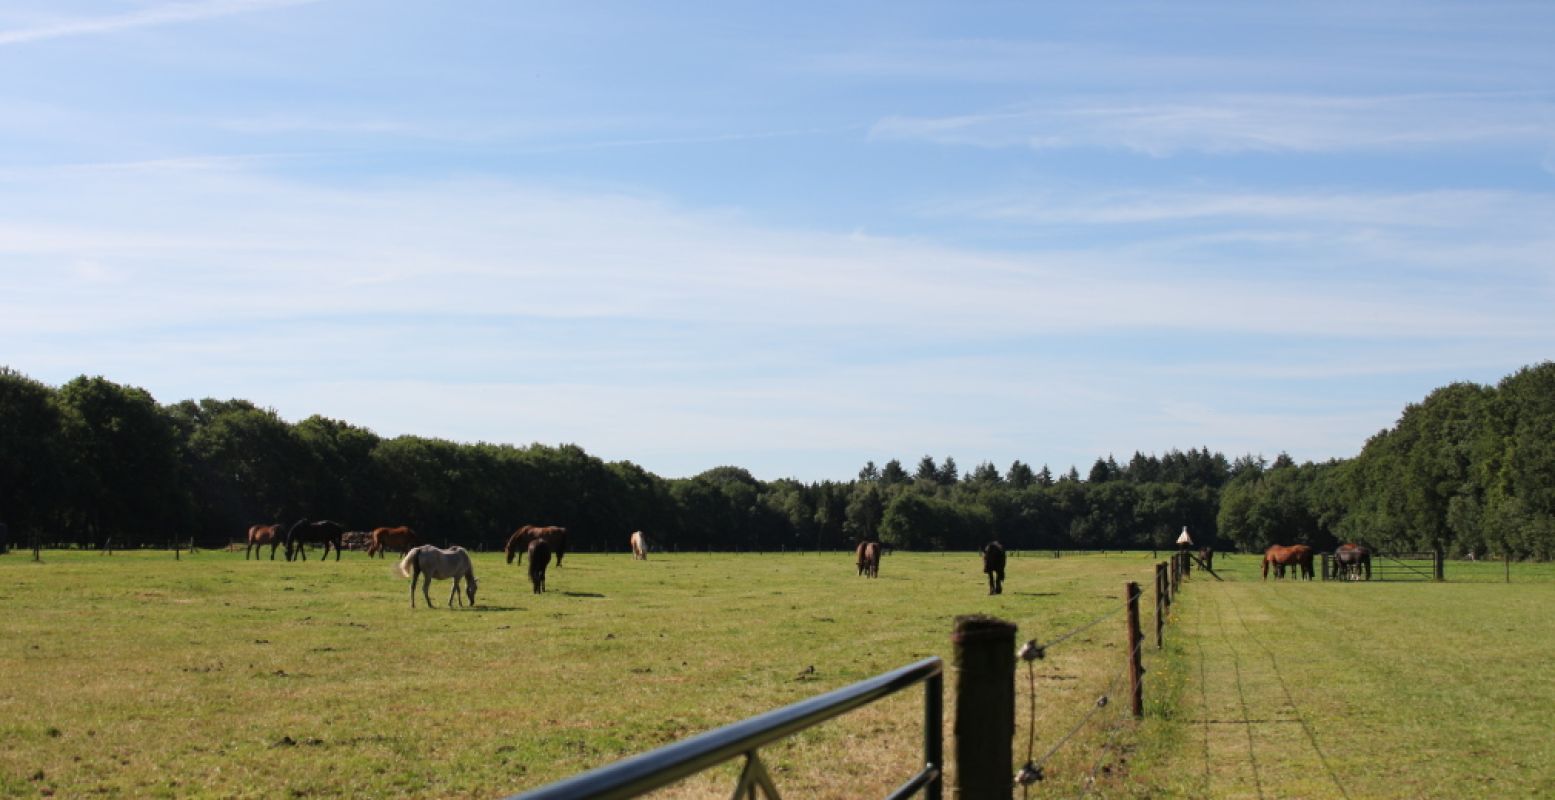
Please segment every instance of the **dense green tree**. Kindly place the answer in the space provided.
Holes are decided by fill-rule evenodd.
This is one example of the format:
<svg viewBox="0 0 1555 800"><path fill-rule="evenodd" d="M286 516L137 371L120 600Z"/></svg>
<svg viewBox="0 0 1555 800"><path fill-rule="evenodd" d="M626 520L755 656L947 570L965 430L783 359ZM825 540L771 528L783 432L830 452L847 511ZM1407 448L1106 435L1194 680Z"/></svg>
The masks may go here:
<svg viewBox="0 0 1555 800"><path fill-rule="evenodd" d="M66 523L78 542L97 545L134 546L144 543L170 544L175 532L188 529L187 494L182 491L182 472L176 428L145 389L118 385L101 377L80 377L62 386L57 395L63 416L62 441L71 459L67 471L79 501Z"/></svg>
<svg viewBox="0 0 1555 800"><path fill-rule="evenodd" d="M1023 490L1037 483L1037 477L1028 465L1017 459L1013 461L1006 473L1006 479L1011 488L1018 490Z"/></svg>
<svg viewBox="0 0 1555 800"><path fill-rule="evenodd" d="M58 511L68 506L71 498L65 491L65 477L69 468L63 446L63 417L52 388L5 367L0 367L0 510L0 521L9 525L12 543L25 543L32 535L43 535L57 518Z"/></svg>

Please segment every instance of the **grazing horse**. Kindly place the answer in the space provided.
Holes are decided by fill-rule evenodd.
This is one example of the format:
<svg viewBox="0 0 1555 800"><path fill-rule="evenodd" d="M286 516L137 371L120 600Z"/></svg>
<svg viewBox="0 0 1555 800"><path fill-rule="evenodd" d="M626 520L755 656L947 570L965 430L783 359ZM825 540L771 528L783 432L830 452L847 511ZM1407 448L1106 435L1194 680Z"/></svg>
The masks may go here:
<svg viewBox="0 0 1555 800"><path fill-rule="evenodd" d="M421 545L408 551L397 565L398 575L411 578L410 589L411 608L415 608L414 598L417 580L421 579L424 598L428 607L435 607L429 596L429 586L433 579L453 579L448 606L452 608L457 598L462 607L463 599L458 597L461 578L465 583L466 592L471 608L475 605L477 585L471 560L466 550L457 546L445 550L429 545Z"/></svg>
<svg viewBox="0 0 1555 800"><path fill-rule="evenodd" d="M1198 556L1205 569L1213 572L1214 551L1212 547L1205 547L1200 549Z"/></svg>
<svg viewBox="0 0 1555 800"><path fill-rule="evenodd" d="M283 543L284 537L282 533L280 523L270 525L254 525L249 528L245 553L245 560L249 560L249 554L253 554L255 561L261 556L263 546L267 544L271 547L270 560L274 560L277 548Z"/></svg>
<svg viewBox="0 0 1555 800"><path fill-rule="evenodd" d="M644 533L640 531L631 533L630 542L634 560L647 560L648 542Z"/></svg>
<svg viewBox="0 0 1555 800"><path fill-rule="evenodd" d="M988 575L989 589L989 595L1002 594L1002 585L1005 577L1006 559L1006 553L1001 543L994 541L983 546L981 550L983 565L983 572Z"/></svg>
<svg viewBox="0 0 1555 800"><path fill-rule="evenodd" d="M421 544L418 535L410 528L406 526L398 527L380 527L373 530L370 535L370 542L366 551L369 557L376 555L381 556L386 549L393 549L399 552L404 553Z"/></svg>
<svg viewBox="0 0 1555 800"><path fill-rule="evenodd" d="M1371 554L1368 548L1354 543L1348 543L1339 546L1336 550L1333 557L1332 578L1338 578L1342 576L1349 580L1371 580Z"/></svg>
<svg viewBox="0 0 1555 800"><path fill-rule="evenodd" d="M881 554L881 543L874 540L867 540L859 543L856 551L857 563L859 575L877 579Z"/></svg>
<svg viewBox="0 0 1555 800"><path fill-rule="evenodd" d="M322 558L326 560L331 546L335 549L337 563L340 558L342 541L345 530L343 526L332 521L324 520L312 522L304 518L293 524L288 530L285 536L286 554L287 561L292 561L295 555L300 555L302 560L306 560L305 543L321 543L324 550Z"/></svg>
<svg viewBox="0 0 1555 800"><path fill-rule="evenodd" d="M1270 565L1274 564L1276 571L1276 578L1283 578L1285 567L1299 567L1299 577L1310 579L1314 578L1313 563L1313 550L1309 546L1299 544L1291 546L1273 545L1266 550L1262 565L1263 579L1267 580Z"/></svg>
<svg viewBox="0 0 1555 800"><path fill-rule="evenodd" d="M516 556L519 565L522 565L523 555L531 542L537 538L542 538L547 541L555 555L557 567L561 567L566 548L567 529L563 527L553 526L539 526L523 525L508 540L505 547L506 563L513 564Z"/></svg>
<svg viewBox="0 0 1555 800"><path fill-rule="evenodd" d="M551 557L552 549L551 545L543 538L536 537L529 542L527 548L530 558L528 573L533 586L533 593L542 594L545 590L545 573Z"/></svg>

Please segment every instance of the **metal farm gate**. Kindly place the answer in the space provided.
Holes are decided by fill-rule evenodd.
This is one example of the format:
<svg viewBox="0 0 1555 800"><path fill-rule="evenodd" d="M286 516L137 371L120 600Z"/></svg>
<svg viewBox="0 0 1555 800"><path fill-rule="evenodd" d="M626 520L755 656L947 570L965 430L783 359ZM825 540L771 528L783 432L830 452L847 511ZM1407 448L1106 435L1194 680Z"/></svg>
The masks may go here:
<svg viewBox="0 0 1555 800"><path fill-rule="evenodd" d="M1406 582L1431 582L1444 580L1442 557L1437 553L1374 553L1371 558L1371 574L1369 579L1373 581ZM1333 554L1325 551L1322 555L1321 573L1324 580L1345 580L1345 576L1337 576L1335 572Z"/></svg>

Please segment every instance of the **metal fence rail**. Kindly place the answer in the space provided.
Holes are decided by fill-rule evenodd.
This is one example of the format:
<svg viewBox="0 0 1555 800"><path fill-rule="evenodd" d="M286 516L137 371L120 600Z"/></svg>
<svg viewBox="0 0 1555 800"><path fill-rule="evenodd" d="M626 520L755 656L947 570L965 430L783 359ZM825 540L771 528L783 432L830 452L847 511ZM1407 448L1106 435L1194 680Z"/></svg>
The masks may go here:
<svg viewBox="0 0 1555 800"><path fill-rule="evenodd" d="M609 800L634 797L662 787L742 755L748 757L734 796L754 796L758 785L774 798L777 794L756 751L763 746L920 683L925 684L924 715L924 768L891 794L891 800L909 797L922 790L930 800L940 800L942 793L943 660L936 656L840 689L781 708L566 779L508 798L512 800Z"/></svg>

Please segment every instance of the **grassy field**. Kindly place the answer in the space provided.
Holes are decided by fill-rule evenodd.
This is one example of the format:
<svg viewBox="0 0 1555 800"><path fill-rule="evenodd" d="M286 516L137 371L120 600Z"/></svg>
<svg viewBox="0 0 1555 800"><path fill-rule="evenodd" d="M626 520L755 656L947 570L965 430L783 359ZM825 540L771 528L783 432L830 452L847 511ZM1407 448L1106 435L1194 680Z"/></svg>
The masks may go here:
<svg viewBox="0 0 1555 800"><path fill-rule="evenodd" d="M1224 583L1196 579L1176 607L1170 662L1183 676L1169 719L1155 721L1147 757L1135 762L1131 785L1139 796L1237 798L1434 798L1555 796L1555 683L1548 675L1555 655L1555 576L1550 565L1513 565L1513 585L1503 584L1502 564L1448 564L1449 583L1263 583L1254 572L1256 558L1230 560Z"/></svg>
<svg viewBox="0 0 1555 800"><path fill-rule="evenodd" d="M551 572L547 595L533 596L521 569L502 564L500 554L478 554L479 607L447 611L447 583L433 589L437 610L408 608L407 581L391 576L390 563L349 552L341 562L244 561L240 553L203 551L176 561L166 552L100 553L49 552L35 565L24 552L0 558L0 741L0 792L7 795L496 797L522 790L851 683L929 655L947 656L953 616L981 611L1018 622L1023 638L1052 636L1121 603L1124 581L1150 578L1150 555L1013 558L1005 595L989 597L975 554L887 556L877 581L857 577L849 554L656 554L644 563L619 555L574 554ZM907 692L763 751L782 789L796 798L881 796L920 767L921 692ZM1073 639L1041 664L1040 743L1068 725L1121 662L1120 616ZM664 796L727 796L733 785L733 767L676 786ZM1072 775L1091 766L1095 755L1077 750L1053 762ZM1080 737L1094 740L1110 731L1099 721Z"/></svg>
<svg viewBox="0 0 1555 800"><path fill-rule="evenodd" d="M934 655L947 656L953 616L980 611L1016 621L1022 638L1049 641L1120 606L1125 581L1151 581L1151 554L1014 557L1005 595L988 598L974 554L896 554L885 559L880 580L856 578L849 554L727 555L570 555L543 597L530 594L524 574L495 555L478 555L479 607L447 611L447 583L433 589L437 610L408 608L407 582L392 576L390 563L349 552L341 562L245 562L240 552L195 554L46 552L40 565L21 552L0 559L0 796L323 797L327 796L496 797L514 793ZM1117 614L1057 645L1029 672L1020 668L1016 764L1026 758L1030 685L1036 685L1035 754L1041 755L1095 708L1072 742L1047 762L1036 796L1073 796L1089 786L1096 796L1261 797L1555 796L1549 731L1555 722L1555 689L1543 674L1555 650L1555 573L1518 565L1512 586L1496 584L1502 565L1450 566L1449 575L1483 583L1337 585L1258 582L1250 556L1223 562L1224 584L1195 577L1179 600L1163 652L1147 637L1147 719L1129 722L1121 690L1104 709L1094 704L1124 663L1123 618ZM919 768L921 692L906 692L763 751L781 789L794 797L880 797ZM734 765L665 790L663 797L728 796ZM1144 628L1154 631L1147 597Z"/></svg>

